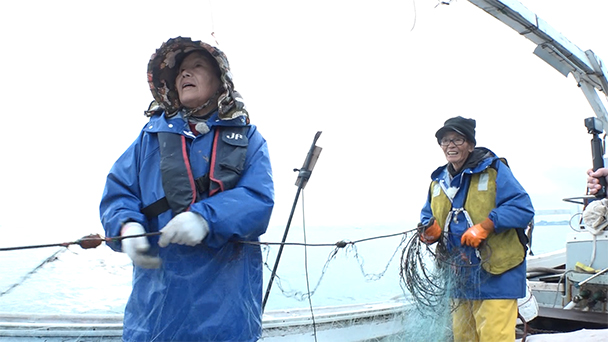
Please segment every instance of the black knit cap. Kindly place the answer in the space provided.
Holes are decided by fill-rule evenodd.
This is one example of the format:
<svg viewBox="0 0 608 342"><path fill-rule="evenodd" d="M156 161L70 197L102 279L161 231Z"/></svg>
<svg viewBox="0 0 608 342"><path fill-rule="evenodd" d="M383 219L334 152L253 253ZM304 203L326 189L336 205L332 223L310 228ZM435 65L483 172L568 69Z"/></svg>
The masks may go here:
<svg viewBox="0 0 608 342"><path fill-rule="evenodd" d="M464 136L468 141L476 145L475 134L476 121L473 119L469 119L459 116L451 118L445 121L444 126L437 131L435 135L439 144L440 144L443 137L448 131L453 131Z"/></svg>

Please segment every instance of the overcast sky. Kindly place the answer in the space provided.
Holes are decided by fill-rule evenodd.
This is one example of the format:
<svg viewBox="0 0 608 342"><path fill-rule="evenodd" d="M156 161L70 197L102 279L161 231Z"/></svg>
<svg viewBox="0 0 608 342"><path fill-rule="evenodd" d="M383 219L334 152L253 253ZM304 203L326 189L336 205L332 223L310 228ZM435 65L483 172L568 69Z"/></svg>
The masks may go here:
<svg viewBox="0 0 608 342"><path fill-rule="evenodd" d="M537 209L569 208L561 199L585 194L585 170L591 166L590 139L582 120L595 115L572 76L566 78L532 53L536 45L467 1L452 1L450 5L437 5L439 1L219 1L56 1L2 2L0 9L3 120L0 129L2 158L0 184L0 246L27 239L75 239L92 232L103 233L99 220L98 206L108 170L121 153L132 143L147 120L142 113L152 99L146 79L146 67L151 54L166 40L180 35L219 44L231 63L236 88L243 96L253 121L268 141L275 177L277 203L271 225L284 226L296 193L294 168L301 166L316 131L324 131L317 144L324 149L305 192L306 223L313 226L350 225L363 228L389 224L404 230L413 228L426 197L431 172L446 161L433 135L447 118L460 115L477 119L477 143L508 159L514 174L531 195ZM521 2L584 51L589 49L608 62L605 18L608 2L603 0L530 0Z"/></svg>

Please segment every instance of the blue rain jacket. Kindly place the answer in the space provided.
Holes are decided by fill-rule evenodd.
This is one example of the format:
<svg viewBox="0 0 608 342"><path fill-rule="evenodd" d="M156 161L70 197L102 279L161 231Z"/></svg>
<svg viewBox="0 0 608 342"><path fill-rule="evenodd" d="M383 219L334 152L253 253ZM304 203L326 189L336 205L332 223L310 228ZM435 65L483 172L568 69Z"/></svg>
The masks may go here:
<svg viewBox="0 0 608 342"><path fill-rule="evenodd" d="M461 211L449 224L446 244L449 256L457 256L451 262L457 266L451 266L452 272L456 272L456 283L452 289L451 297L472 300L495 299L512 299L525 297L526 287L526 261L519 265L499 275L493 275L485 271L481 266L481 261L474 247L461 245L461 237L469 227L467 220ZM529 196L513 175L509 167L503 163L490 151L486 149L489 157L485 158L474 167L465 169L450 180L447 164L435 170L431 176L433 181L443 182L448 186L459 188L453 199L453 208L463 208L472 174L479 173L494 164L497 170L496 181L496 199L495 208L490 212L489 217L494 223L496 233L500 233L506 229L519 228L526 228L533 218L534 210ZM427 200L421 212L421 222L427 224L433 215L431 208L431 194L429 193Z"/></svg>
<svg viewBox="0 0 608 342"><path fill-rule="evenodd" d="M248 136L249 141L244 169L236 187L209 197L205 194L202 199L191 206L190 210L201 215L209 224L209 233L202 243L193 247L175 244L160 249L157 237L149 238L152 253L160 256L163 265L158 269L143 269L134 265L133 274L133 288L125 309L123 339L128 342L175 341L257 341L261 334L262 262L261 250L258 245L242 244L236 241L258 241L259 236L265 233L274 203L273 179L266 141L254 126L250 125ZM153 219L147 219L139 210L165 196L161 182L159 146L155 132L173 132L187 136L190 162L195 179L208 172L214 130L220 125L247 125L242 117L231 120L219 120L216 112L208 121L209 133L194 137L181 115L166 120L165 115L152 117L137 139L114 164L108 176L100 207L101 220L108 238L119 236L122 223L130 221L140 222L148 232L158 232L174 217L170 209ZM112 250L121 251L120 242L109 243Z"/></svg>

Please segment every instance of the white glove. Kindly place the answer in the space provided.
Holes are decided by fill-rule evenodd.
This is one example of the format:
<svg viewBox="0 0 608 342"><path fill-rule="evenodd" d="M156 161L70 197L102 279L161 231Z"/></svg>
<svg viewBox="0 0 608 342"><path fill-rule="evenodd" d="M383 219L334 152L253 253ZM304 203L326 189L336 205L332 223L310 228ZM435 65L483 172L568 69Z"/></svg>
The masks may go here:
<svg viewBox="0 0 608 342"><path fill-rule="evenodd" d="M198 214L189 211L178 214L161 230L161 236L158 243L160 247L165 247L171 243L175 243L184 245L193 246L199 244L207 235L209 231L209 227L207 222L203 217Z"/></svg>
<svg viewBox="0 0 608 342"><path fill-rule="evenodd" d="M142 237L130 238L122 239L122 250L130 257L134 264L140 267L150 269L155 268L159 268L161 264L161 258L144 254L149 250L150 246L146 236L140 236ZM122 229L121 236L129 236L145 234L145 230L141 224L134 222L127 222Z"/></svg>
<svg viewBox="0 0 608 342"><path fill-rule="evenodd" d="M608 225L608 198L603 198L605 199L593 201L587 205L582 215L585 228L594 235L599 235Z"/></svg>

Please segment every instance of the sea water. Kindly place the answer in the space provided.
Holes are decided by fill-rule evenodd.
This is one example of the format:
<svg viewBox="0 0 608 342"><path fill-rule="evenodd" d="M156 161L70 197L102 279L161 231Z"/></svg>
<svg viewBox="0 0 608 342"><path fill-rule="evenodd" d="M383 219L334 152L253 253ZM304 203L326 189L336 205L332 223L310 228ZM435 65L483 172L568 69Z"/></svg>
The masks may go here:
<svg viewBox="0 0 608 342"><path fill-rule="evenodd" d="M103 244L97 248L85 250L78 246L32 249L0 252L0 313L105 314L122 314L131 289L131 260L123 253L116 253ZM316 307L380 302L406 295L400 285L399 273L403 234L350 244L343 248L332 246L308 247L288 245L284 247L265 310ZM311 244L333 244L339 241L353 241L403 232L412 228L396 226L363 227L307 227L306 241ZM532 249L535 255L564 248L567 234L573 230L567 226L537 226L534 231ZM275 245L263 246L264 259L266 264L264 274L264 294L274 265L279 247ZM265 242L280 242L284 229L277 227L260 238ZM304 232L303 228L291 228L287 242L303 242ZM308 303L307 293L314 290Z"/></svg>
<svg viewBox="0 0 608 342"><path fill-rule="evenodd" d="M15 313L118 314L122 313L131 289L132 268L130 259L123 253L116 253L103 244L97 248L85 250L76 245L67 248L57 247L0 252L0 313ZM380 302L403 294L399 282L400 246L403 235L347 245L344 249L333 246L308 247L288 245L284 247L265 310L309 307L307 293L314 290L310 300L315 307L361 303ZM367 228L345 227L313 227L306 230L307 242L315 244L334 244L341 240L351 241L383 235L404 232L404 227L383 227ZM279 245L262 246L265 264L264 277L264 294L278 253ZM280 242L285 228L278 227L261 237L262 242ZM302 242L304 234L302 228L292 227L286 242Z"/></svg>

